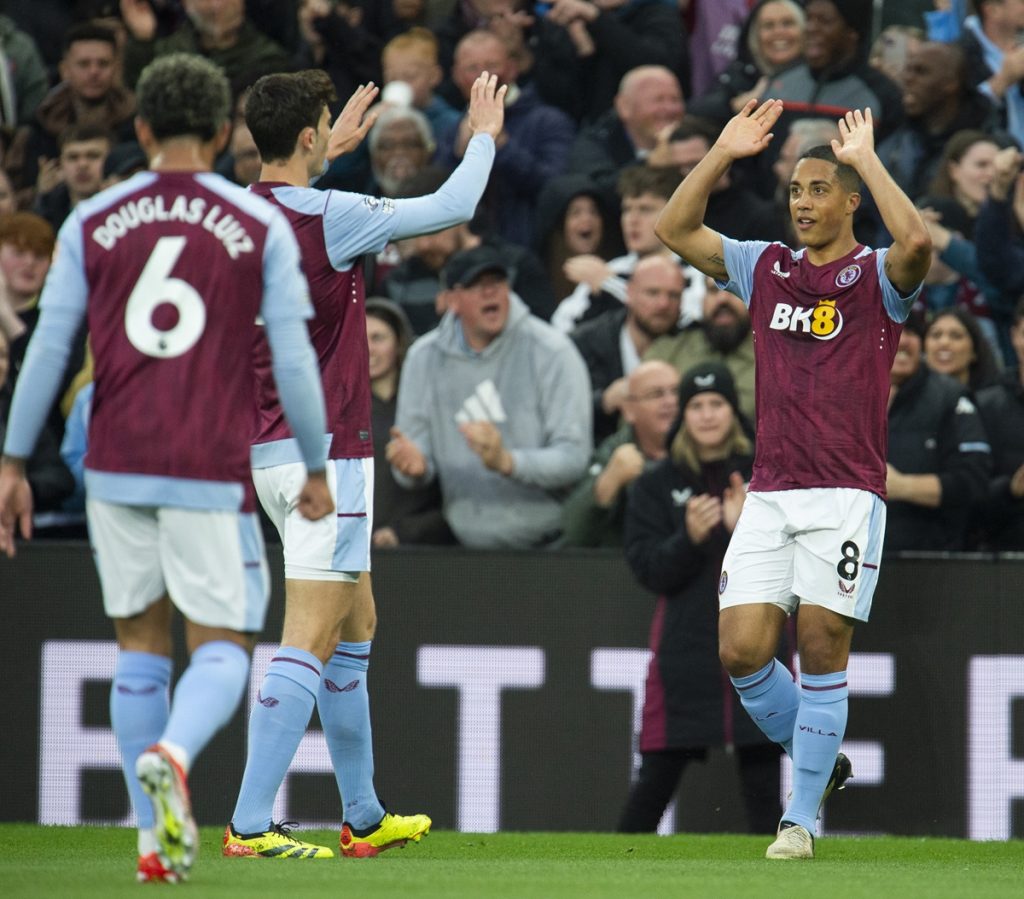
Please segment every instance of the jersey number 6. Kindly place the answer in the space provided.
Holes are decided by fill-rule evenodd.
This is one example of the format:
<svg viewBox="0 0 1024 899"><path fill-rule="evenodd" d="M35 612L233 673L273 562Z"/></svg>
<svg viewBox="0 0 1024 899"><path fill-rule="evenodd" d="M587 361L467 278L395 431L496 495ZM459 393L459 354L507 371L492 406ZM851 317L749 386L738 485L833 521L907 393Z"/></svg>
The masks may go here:
<svg viewBox="0 0 1024 899"><path fill-rule="evenodd" d="M194 346L202 334L206 321L205 305L198 291L184 280L169 275L185 247L186 238L182 236L169 236L159 238L127 302L125 310L125 332L133 346L145 355L160 358L172 358L182 355ZM153 319L155 310L164 304L172 306L177 315L177 321L165 331L155 326Z"/></svg>

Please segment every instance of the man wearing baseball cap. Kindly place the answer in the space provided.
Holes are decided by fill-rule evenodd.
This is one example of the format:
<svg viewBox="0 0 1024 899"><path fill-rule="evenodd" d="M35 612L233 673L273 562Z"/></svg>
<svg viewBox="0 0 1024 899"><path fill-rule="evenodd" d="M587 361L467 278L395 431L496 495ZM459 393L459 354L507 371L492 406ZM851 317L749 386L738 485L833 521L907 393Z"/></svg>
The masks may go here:
<svg viewBox="0 0 1024 899"><path fill-rule="evenodd" d="M591 450L590 380L580 354L569 339L533 315L509 286L509 270L500 253L485 245L455 254L442 272L442 284L448 295L448 309L439 326L418 340L409 351L399 391L397 417L386 455L400 483L418 487L439 476L446 520L461 543L479 548L547 546L559 536L561 516L561 494L583 477Z"/></svg>

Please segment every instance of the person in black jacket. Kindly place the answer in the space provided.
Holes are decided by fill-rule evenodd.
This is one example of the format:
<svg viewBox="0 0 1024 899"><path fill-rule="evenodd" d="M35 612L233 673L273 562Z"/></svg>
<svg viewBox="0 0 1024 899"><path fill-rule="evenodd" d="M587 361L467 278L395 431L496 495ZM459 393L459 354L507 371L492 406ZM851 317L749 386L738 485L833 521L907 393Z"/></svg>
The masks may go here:
<svg viewBox="0 0 1024 899"><path fill-rule="evenodd" d="M1016 307L1010 338L1017 360L1017 368L1005 371L1000 383L977 392L977 404L992 445L993 469L988 488L988 494L981 511L984 547L999 551L1024 551L1024 299Z"/></svg>
<svg viewBox="0 0 1024 899"><path fill-rule="evenodd" d="M967 534L971 509L985 497L991 468L991 452L984 426L967 388L948 376L933 371L922 359L923 320L913 312L904 328L892 368L888 421L887 521L885 531L884 554L909 550L932 551L960 551L968 549Z"/></svg>
<svg viewBox="0 0 1024 899"><path fill-rule="evenodd" d="M704 760L709 746L735 746L749 831L760 833L774 832L780 813L780 747L768 742L735 697L719 661L717 585L724 553L745 498L745 482L751 474L753 451L739 412L737 393L729 370L717 362L692 367L680 381L678 426L668 434L669 456L636 480L627 501L625 547L627 560L639 582L659 595L651 628L652 657L647 678L639 745L642 762L617 828L622 832L654 832L677 787L683 771L692 760Z"/></svg>

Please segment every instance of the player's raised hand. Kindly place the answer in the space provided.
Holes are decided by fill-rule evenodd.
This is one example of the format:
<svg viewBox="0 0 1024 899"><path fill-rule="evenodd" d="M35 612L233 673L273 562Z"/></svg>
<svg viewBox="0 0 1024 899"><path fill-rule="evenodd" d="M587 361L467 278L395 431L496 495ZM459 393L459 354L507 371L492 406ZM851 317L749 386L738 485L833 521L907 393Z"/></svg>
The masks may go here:
<svg viewBox="0 0 1024 899"><path fill-rule="evenodd" d="M298 497L297 508L300 514L308 520L318 520L323 518L333 511L335 507L324 472L308 473L307 479Z"/></svg>
<svg viewBox="0 0 1024 899"><path fill-rule="evenodd" d="M498 87L497 76L484 71L472 84L468 114L469 127L473 134L486 133L496 139L503 130L504 116L504 102L508 87L504 85Z"/></svg>
<svg viewBox="0 0 1024 899"><path fill-rule="evenodd" d="M25 539L32 539L32 512L33 504L31 490L25 475L23 463L5 459L0 465L0 551L13 558L15 554L15 531L17 526Z"/></svg>
<svg viewBox="0 0 1024 899"><path fill-rule="evenodd" d="M838 161L856 168L862 163L874 156L874 136L873 119L870 107L863 110L853 110L846 113L838 122L840 140L831 140L831 147Z"/></svg>
<svg viewBox="0 0 1024 899"><path fill-rule="evenodd" d="M757 99L750 99L736 116L728 121L715 143L715 147L726 152L729 157L734 160L755 155L763 151L774 137L771 130L777 121L783 110L783 101L769 99L758 105Z"/></svg>
<svg viewBox="0 0 1024 899"><path fill-rule="evenodd" d="M363 140L376 121L380 110L369 111L379 92L379 88L372 82L365 85L360 85L347 102L332 127L326 155L328 161L332 161L338 157L355 149Z"/></svg>

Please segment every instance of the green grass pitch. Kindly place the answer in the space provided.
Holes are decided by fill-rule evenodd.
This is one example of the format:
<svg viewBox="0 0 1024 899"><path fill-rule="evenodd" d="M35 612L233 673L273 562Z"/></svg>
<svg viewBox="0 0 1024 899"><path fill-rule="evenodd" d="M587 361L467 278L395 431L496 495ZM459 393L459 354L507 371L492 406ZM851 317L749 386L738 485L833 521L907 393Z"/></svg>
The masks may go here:
<svg viewBox="0 0 1024 899"><path fill-rule="evenodd" d="M418 845L392 850L375 859L300 861L223 859L219 854L220 830L203 828L201 856L187 884L176 886L134 884L134 830L92 827L66 828L0 824L0 895L6 898L39 897L110 899L178 889L188 896L300 899L319 897L413 896L417 899L476 897L623 899L665 897L784 899L818 896L828 899L944 899L981 899L1024 896L1024 842L986 843L936 839L835 837L818 841L816 859L809 862L767 862L762 856L769 840L760 837L681 835L667 837L602 834L503 833L486 835L436 831ZM336 833L311 831L300 835L327 845L336 846Z"/></svg>

